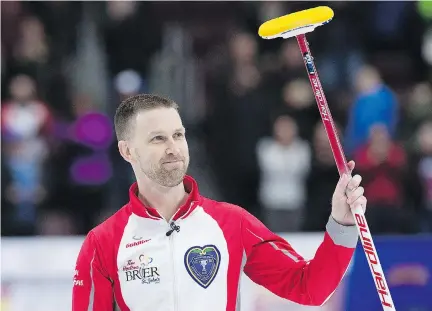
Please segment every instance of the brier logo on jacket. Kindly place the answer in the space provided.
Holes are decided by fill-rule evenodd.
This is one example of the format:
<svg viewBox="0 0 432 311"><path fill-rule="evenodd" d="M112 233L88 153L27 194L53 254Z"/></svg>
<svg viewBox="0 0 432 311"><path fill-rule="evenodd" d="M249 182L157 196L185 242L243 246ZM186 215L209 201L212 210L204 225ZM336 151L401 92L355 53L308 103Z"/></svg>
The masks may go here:
<svg viewBox="0 0 432 311"><path fill-rule="evenodd" d="M128 260L127 264L123 267L123 271L125 274L127 282L131 281L140 280L142 284L160 283L160 275L158 269L158 267L151 265L153 262L153 258L142 254L138 258L138 263L132 260Z"/></svg>

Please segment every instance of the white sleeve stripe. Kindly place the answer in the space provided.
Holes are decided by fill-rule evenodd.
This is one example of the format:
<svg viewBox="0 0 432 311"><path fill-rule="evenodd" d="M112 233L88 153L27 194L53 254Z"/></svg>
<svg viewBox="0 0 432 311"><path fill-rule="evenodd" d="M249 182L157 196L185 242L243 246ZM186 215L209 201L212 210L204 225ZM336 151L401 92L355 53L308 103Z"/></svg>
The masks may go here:
<svg viewBox="0 0 432 311"><path fill-rule="evenodd" d="M237 294L236 309L234 310L239 311L241 310L241 281L239 281L238 284ZM244 268L247 262L247 257L245 251L243 251L243 253L241 265L241 271L244 271Z"/></svg>
<svg viewBox="0 0 432 311"><path fill-rule="evenodd" d="M299 258L292 254L288 251L284 249L280 249L274 242L269 242L270 245L275 249L282 252L284 254L295 262L299 262ZM263 242L264 242L264 239L260 237L254 233L249 229L247 229L249 232Z"/></svg>
<svg viewBox="0 0 432 311"><path fill-rule="evenodd" d="M263 241L265 240L254 233L249 229L247 229L250 233L260 240Z"/></svg>
<svg viewBox="0 0 432 311"><path fill-rule="evenodd" d="M93 263L95 259L96 251L95 249L90 265L90 272L91 284L91 288L89 296L89 300L88 311L93 311L94 309L94 303L95 289L93 275Z"/></svg>
<svg viewBox="0 0 432 311"><path fill-rule="evenodd" d="M291 259L295 262L298 262L299 260L299 259L288 251L284 249L280 249L274 242L269 242L270 245L275 249L280 251Z"/></svg>

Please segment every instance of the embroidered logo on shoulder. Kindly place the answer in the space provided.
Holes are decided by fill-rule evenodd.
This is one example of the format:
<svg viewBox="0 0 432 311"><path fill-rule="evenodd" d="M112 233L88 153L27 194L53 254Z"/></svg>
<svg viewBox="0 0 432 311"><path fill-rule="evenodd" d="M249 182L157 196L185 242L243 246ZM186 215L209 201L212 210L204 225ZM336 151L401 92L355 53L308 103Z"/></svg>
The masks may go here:
<svg viewBox="0 0 432 311"><path fill-rule="evenodd" d="M216 246L212 245L206 245L202 247L196 246L192 247L186 251L184 258L185 267L191 277L195 281L204 288L207 288L213 281L217 274L220 264L221 258L220 253Z"/></svg>

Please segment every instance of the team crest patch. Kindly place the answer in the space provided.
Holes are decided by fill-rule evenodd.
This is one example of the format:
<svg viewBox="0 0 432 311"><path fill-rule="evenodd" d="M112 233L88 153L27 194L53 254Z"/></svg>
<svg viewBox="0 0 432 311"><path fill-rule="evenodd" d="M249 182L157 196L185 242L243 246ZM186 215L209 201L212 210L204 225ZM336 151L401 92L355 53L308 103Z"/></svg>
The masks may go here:
<svg viewBox="0 0 432 311"><path fill-rule="evenodd" d="M220 265L220 253L216 246L212 245L206 245L202 247L197 246L191 247L185 254L184 260L186 269L194 281L204 288L207 288L212 282L216 276Z"/></svg>

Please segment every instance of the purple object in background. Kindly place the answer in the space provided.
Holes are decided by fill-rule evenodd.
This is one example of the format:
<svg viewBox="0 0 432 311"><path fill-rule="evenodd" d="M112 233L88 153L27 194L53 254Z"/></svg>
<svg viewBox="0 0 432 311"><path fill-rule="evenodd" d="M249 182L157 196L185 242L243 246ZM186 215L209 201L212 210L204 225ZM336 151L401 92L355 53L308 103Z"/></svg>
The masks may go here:
<svg viewBox="0 0 432 311"><path fill-rule="evenodd" d="M54 125L54 129L53 133L54 133L56 139L63 140L67 140L71 139L69 131L70 131L70 125L68 122L61 120L55 120Z"/></svg>
<svg viewBox="0 0 432 311"><path fill-rule="evenodd" d="M92 112L84 115L78 119L72 128L72 139L78 142L91 148L99 150L108 148L112 142L113 138L113 133L111 123L108 117L102 113Z"/></svg>
<svg viewBox="0 0 432 311"><path fill-rule="evenodd" d="M109 181L112 175L112 165L108 154L108 150L113 140L113 131L110 120L105 114L97 112L89 112L79 117L75 123L70 127L69 134L69 138L77 143L93 149L95 153L89 156L83 156L75 158L70 168L70 176L75 183L83 185L101 185Z"/></svg>
<svg viewBox="0 0 432 311"><path fill-rule="evenodd" d="M70 169L70 173L73 180L77 183L83 185L100 185L105 183L111 178L112 174L112 169L110 160L108 156L104 153L99 153L91 156L81 157L77 158L72 165Z"/></svg>

